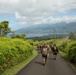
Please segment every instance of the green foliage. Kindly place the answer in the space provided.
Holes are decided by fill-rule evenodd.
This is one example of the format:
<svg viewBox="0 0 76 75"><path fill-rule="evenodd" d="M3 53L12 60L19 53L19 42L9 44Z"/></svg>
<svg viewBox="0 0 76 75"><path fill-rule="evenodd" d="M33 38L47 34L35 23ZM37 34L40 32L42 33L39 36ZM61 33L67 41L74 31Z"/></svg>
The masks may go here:
<svg viewBox="0 0 76 75"><path fill-rule="evenodd" d="M54 41L52 40L42 40L40 41L36 40L35 42L34 40L34 46L37 46L39 44L47 43L51 46Z"/></svg>
<svg viewBox="0 0 76 75"><path fill-rule="evenodd" d="M13 32L12 31L11 38L16 38L25 39L26 34L24 33L20 34L16 34Z"/></svg>
<svg viewBox="0 0 76 75"><path fill-rule="evenodd" d="M0 23L0 36L5 36L12 30L7 26L9 26L9 22L7 21L3 21L1 22Z"/></svg>
<svg viewBox="0 0 76 75"><path fill-rule="evenodd" d="M63 52L66 52L65 47L66 49L67 43L63 43L59 46L59 50Z"/></svg>
<svg viewBox="0 0 76 75"><path fill-rule="evenodd" d="M73 63L76 63L76 41L75 40L71 40L67 39L69 40L65 39L62 39L60 42L59 48L61 55L63 53L65 56L65 58Z"/></svg>
<svg viewBox="0 0 76 75"><path fill-rule="evenodd" d="M58 42L60 43L59 46L59 50L66 53L67 52L66 48L69 42L69 39L65 38L63 39L62 39Z"/></svg>
<svg viewBox="0 0 76 75"><path fill-rule="evenodd" d="M68 54L68 58L71 62L76 63L76 41L71 42L69 45L68 45L66 49L67 49L68 53L66 54Z"/></svg>
<svg viewBox="0 0 76 75"><path fill-rule="evenodd" d="M76 35L72 32L70 32L69 37L69 39L74 40L76 39Z"/></svg>
<svg viewBox="0 0 76 75"><path fill-rule="evenodd" d="M30 39L25 40L32 45L34 45L34 40Z"/></svg>
<svg viewBox="0 0 76 75"><path fill-rule="evenodd" d="M0 75L16 75L22 68L28 64L29 64L29 62L33 60L38 54L38 52L34 50L33 49L33 54L25 60L17 65L14 66L7 70L3 73Z"/></svg>
<svg viewBox="0 0 76 75"><path fill-rule="evenodd" d="M0 47L0 75L2 73L9 68L10 68L15 65L25 60L26 58L27 60L27 56L28 58L31 54L32 55L33 48L32 45L31 45L27 42L21 39L17 39L16 37L16 39L4 38L0 38L0 44L1 42Z"/></svg>
<svg viewBox="0 0 76 75"><path fill-rule="evenodd" d="M35 46L39 44L41 42L39 41L35 41L34 44Z"/></svg>

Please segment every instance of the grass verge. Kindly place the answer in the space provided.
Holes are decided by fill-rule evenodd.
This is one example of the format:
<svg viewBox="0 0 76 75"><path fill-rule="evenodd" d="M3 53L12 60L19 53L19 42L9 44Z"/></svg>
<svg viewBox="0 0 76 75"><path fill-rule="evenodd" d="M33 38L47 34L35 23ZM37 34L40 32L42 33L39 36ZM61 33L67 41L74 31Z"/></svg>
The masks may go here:
<svg viewBox="0 0 76 75"><path fill-rule="evenodd" d="M67 61L74 70L76 73L76 64L71 63L68 59L66 55L66 53L59 51L59 52L63 58Z"/></svg>
<svg viewBox="0 0 76 75"><path fill-rule="evenodd" d="M24 61L17 65L7 70L3 73L0 75L15 75L17 73L24 67L31 61L38 55L37 51L34 50L33 53L33 55L28 58Z"/></svg>
<svg viewBox="0 0 76 75"><path fill-rule="evenodd" d="M62 58L63 56L67 61L66 53L65 53L61 51L58 52L61 54Z"/></svg>

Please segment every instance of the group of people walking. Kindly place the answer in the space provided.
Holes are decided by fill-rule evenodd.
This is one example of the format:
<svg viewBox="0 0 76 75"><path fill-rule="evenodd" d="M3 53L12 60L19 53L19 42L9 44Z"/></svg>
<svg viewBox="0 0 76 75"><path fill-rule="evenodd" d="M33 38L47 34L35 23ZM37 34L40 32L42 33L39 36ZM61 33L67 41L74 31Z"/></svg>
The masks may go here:
<svg viewBox="0 0 76 75"><path fill-rule="evenodd" d="M58 50L58 46L57 48L56 43L53 43L50 47L50 44L48 43L43 43L39 45L37 45L37 49L41 52L42 56L42 62L44 66L47 62L47 57L48 57L50 52L53 53L54 60L58 59L57 58Z"/></svg>

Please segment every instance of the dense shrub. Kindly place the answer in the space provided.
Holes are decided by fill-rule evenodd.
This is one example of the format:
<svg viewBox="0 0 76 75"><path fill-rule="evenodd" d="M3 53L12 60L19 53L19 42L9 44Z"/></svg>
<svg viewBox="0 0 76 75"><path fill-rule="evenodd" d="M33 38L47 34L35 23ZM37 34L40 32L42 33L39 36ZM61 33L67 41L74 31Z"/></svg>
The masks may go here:
<svg viewBox="0 0 76 75"><path fill-rule="evenodd" d="M34 46L36 46L42 42L38 41L35 41L34 44Z"/></svg>
<svg viewBox="0 0 76 75"><path fill-rule="evenodd" d="M68 44L70 41L68 38L64 38L64 39L59 40L58 44L59 43L58 47L59 45L59 50L65 53L67 53L67 52L66 48Z"/></svg>
<svg viewBox="0 0 76 75"><path fill-rule="evenodd" d="M31 45L27 42L20 39L16 39L4 38L0 38L0 74L9 68L23 61L24 60L28 58L26 57L29 57L32 53L33 49L32 45Z"/></svg>
<svg viewBox="0 0 76 75"><path fill-rule="evenodd" d="M30 39L25 40L32 45L34 45L34 40Z"/></svg>
<svg viewBox="0 0 76 75"><path fill-rule="evenodd" d="M67 45L68 44L64 42L59 46L59 50L63 52L66 52L66 49L65 49Z"/></svg>
<svg viewBox="0 0 76 75"><path fill-rule="evenodd" d="M71 42L69 45L68 45L66 49L67 49L68 53L66 54L68 54L68 58L71 62L76 63L76 41Z"/></svg>
<svg viewBox="0 0 76 75"><path fill-rule="evenodd" d="M67 60L71 61L71 62L76 64L76 41L74 40L65 39L61 39L60 41L59 39L58 45L59 43L58 48L59 46L60 53L62 53L62 54Z"/></svg>

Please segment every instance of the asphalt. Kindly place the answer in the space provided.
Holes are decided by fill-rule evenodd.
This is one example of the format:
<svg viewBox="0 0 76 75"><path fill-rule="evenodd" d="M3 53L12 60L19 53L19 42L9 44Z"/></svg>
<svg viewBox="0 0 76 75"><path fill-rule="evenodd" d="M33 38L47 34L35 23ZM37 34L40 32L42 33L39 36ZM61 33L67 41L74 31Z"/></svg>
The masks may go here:
<svg viewBox="0 0 76 75"><path fill-rule="evenodd" d="M66 63L66 60L62 58L60 54L58 54L57 60L53 60L53 56L52 52L48 58L47 63L44 67L42 64L42 57L40 53L39 52L38 56L25 67L15 75L76 75L76 73L71 67L68 63L67 61Z"/></svg>

